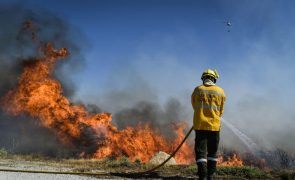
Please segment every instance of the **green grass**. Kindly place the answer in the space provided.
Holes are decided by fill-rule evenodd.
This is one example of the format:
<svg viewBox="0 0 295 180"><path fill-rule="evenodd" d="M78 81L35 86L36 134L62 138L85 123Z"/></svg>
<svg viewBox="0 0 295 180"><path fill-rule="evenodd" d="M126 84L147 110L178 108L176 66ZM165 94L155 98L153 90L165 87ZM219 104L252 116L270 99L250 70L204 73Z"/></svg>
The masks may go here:
<svg viewBox="0 0 295 180"><path fill-rule="evenodd" d="M272 176L268 173L264 171L257 168L247 166L243 166L241 167L219 167L216 174L222 176L229 176L241 177L249 179L253 179L256 178L261 179L265 179L272 178Z"/></svg>

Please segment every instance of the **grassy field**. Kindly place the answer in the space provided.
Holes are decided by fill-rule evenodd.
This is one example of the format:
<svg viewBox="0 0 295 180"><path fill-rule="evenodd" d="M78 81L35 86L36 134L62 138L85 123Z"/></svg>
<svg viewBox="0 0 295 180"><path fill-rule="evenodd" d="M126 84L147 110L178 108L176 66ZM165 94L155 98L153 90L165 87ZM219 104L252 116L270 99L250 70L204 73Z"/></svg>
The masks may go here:
<svg viewBox="0 0 295 180"><path fill-rule="evenodd" d="M38 155L22 155L10 154L3 150L0 150L0 168L6 168L15 169L19 168L26 169L36 169L65 171L82 172L110 172L112 177L122 178L126 177L133 178L148 178L171 179L196 179L196 165L183 165L165 166L148 175L140 176L128 175L125 173L135 172L139 172L150 169L154 166L149 164L144 164L139 161L131 162L125 156L119 160L107 158L101 160L93 159L61 159L49 158ZM295 170L277 169L278 170L270 169L259 169L254 167L244 166L242 167L219 167L216 176L219 179L295 179Z"/></svg>

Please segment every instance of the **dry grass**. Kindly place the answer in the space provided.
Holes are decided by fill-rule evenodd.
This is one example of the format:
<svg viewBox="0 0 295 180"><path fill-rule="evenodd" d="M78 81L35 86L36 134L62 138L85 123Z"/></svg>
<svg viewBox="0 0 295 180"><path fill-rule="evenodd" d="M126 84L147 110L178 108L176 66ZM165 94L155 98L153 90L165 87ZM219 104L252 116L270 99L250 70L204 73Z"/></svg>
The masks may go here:
<svg viewBox="0 0 295 180"><path fill-rule="evenodd" d="M107 158L99 160L95 159L62 159L50 158L39 155L29 155L9 154L4 150L0 148L0 159L2 163L2 166L5 166L7 160L7 167L9 163L28 163L32 166L45 166L55 168L59 168L68 169L72 171L79 172L94 172L99 171L117 173L117 175L125 177L123 173L130 172L138 172L143 171L149 169L154 166L147 164L142 164L139 159L134 162L130 162L128 158L124 157L118 160L111 158ZM222 179L232 177L230 178L259 179L271 179L275 178L280 179L295 179L295 169L287 170L269 170L267 171L252 167L245 166L243 167L218 167L217 176ZM196 176L197 167L194 165L177 165L173 166L165 166L157 170L153 175L144 177L156 178L160 177L179 178L195 178Z"/></svg>

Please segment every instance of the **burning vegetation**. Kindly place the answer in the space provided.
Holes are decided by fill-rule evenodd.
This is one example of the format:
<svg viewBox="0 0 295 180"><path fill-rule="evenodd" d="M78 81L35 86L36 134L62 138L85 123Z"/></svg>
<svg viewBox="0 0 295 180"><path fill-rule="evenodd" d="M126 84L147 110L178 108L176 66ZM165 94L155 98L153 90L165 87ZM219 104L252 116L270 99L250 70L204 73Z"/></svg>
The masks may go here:
<svg viewBox="0 0 295 180"><path fill-rule="evenodd" d="M234 154L231 156L226 160L225 161L223 156L219 156L218 160L218 164L221 166L243 166L244 164L242 159L240 158L235 154Z"/></svg>
<svg viewBox="0 0 295 180"><path fill-rule="evenodd" d="M119 130L112 122L112 115L109 113L101 113L95 114L89 113L83 105L72 104L63 94L63 89L61 83L53 77L53 72L57 62L65 58L70 54L66 48L55 49L53 43L45 42L41 42L37 37L35 30L35 25L30 21L24 23L23 29L30 33L37 47L36 57L24 61L23 66L23 70L18 80L17 85L2 98L2 106L4 111L9 114L16 116L24 114L32 117L42 126L51 130L59 139L65 145L72 148L80 149L80 156L85 157L102 158L110 156L118 158L123 156L127 156L132 160L140 159L141 161L146 162L156 153L161 150L170 153L180 142L184 136L183 132L186 127L184 123L175 125L174 130L178 138L171 140L161 135L159 129L148 124L139 124L134 127L129 127ZM192 148L187 142L175 157L178 163L184 164L192 162L194 157Z"/></svg>

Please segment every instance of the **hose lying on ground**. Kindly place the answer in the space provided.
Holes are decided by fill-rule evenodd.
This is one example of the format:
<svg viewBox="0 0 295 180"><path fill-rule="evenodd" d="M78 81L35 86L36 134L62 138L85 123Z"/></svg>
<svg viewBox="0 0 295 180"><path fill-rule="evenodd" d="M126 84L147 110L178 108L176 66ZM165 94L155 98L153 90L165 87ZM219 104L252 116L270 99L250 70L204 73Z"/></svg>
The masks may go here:
<svg viewBox="0 0 295 180"><path fill-rule="evenodd" d="M34 173L53 174L61 174L76 175L80 175L99 176L105 176L114 174L115 173L105 172L74 172L70 171L66 172L58 171L53 171L35 170L27 170L9 169L0 169L0 171L5 172L11 172L30 173ZM140 172L130 172L124 174L128 175L141 175L148 174L152 172L166 164L178 151L189 136L191 133L193 129L193 127L191 127L191 128L186 135L182 141L172 154L164 161L160 164L148 170Z"/></svg>

